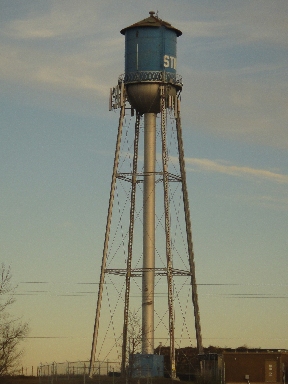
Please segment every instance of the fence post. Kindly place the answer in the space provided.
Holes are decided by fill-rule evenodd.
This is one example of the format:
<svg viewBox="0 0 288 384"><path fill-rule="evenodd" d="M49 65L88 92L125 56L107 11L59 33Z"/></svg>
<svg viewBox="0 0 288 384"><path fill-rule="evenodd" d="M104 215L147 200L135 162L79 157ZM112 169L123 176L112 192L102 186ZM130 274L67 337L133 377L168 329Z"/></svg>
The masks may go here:
<svg viewBox="0 0 288 384"><path fill-rule="evenodd" d="M52 363L51 376L51 384L53 384L54 376L54 362Z"/></svg>
<svg viewBox="0 0 288 384"><path fill-rule="evenodd" d="M58 380L57 373L58 375L57 368L57 362L55 362L55 379L56 383Z"/></svg>
<svg viewBox="0 0 288 384"><path fill-rule="evenodd" d="M39 378L39 384L41 384L42 369L42 364L41 362L39 367L37 367L37 374Z"/></svg>
<svg viewBox="0 0 288 384"><path fill-rule="evenodd" d="M86 366L84 362L84 374L83 383L85 384L85 380L86 370Z"/></svg>

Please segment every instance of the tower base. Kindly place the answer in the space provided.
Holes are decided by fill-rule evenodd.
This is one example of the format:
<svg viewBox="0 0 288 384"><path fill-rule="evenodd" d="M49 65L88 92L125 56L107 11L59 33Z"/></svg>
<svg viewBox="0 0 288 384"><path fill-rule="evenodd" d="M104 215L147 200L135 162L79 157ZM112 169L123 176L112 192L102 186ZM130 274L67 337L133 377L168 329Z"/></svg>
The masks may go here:
<svg viewBox="0 0 288 384"><path fill-rule="evenodd" d="M150 377L164 377L164 355L144 354L129 354L129 366L131 377L137 378Z"/></svg>

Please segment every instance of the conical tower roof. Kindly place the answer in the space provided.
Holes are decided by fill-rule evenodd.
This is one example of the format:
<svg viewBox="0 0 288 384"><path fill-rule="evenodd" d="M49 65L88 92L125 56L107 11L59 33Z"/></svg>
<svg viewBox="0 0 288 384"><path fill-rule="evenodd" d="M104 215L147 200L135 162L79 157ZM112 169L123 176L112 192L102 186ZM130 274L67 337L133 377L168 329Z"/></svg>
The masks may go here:
<svg viewBox="0 0 288 384"><path fill-rule="evenodd" d="M154 11L149 11L150 16L149 17L131 25L125 28L120 31L121 34L125 35L126 30L131 29L129 28L146 27L159 27L163 26L169 29L171 29L175 31L177 35L177 37L182 35L181 31L175 28L169 23L165 21L162 20L156 16Z"/></svg>

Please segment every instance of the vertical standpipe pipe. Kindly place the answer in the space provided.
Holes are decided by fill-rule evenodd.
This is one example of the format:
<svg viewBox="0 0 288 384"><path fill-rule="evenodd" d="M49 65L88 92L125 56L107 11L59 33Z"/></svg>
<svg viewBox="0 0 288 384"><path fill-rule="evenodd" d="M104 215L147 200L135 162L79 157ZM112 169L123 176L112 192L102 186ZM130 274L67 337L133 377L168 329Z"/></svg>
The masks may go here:
<svg viewBox="0 0 288 384"><path fill-rule="evenodd" d="M142 288L142 354L154 354L154 292L155 270L155 173L156 151L156 113L144 113L144 174L143 197L143 265Z"/></svg>

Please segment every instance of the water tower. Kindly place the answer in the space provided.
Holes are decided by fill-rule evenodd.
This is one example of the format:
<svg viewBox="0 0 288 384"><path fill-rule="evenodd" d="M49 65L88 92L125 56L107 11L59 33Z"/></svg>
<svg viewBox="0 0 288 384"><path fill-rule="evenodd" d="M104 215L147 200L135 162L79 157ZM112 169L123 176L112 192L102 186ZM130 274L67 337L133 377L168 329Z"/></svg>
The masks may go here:
<svg viewBox="0 0 288 384"><path fill-rule="evenodd" d="M117 86L110 90L110 111L120 109L120 113L113 168L103 252L90 365L90 376L96 360L100 363L100 357L96 356L98 351L99 337L108 334L101 330L101 325L113 322L114 338L111 349L119 342L119 333L115 330L121 321L121 341L118 354L121 362L121 374L125 374L128 364L132 365L132 375L147 376L163 376L162 362L157 356L161 355L160 350L155 356L156 340L162 345L163 333L160 326L167 318L167 326L170 364L169 373L172 378L176 378L175 355L175 318L179 315L185 320L183 305L179 304L179 309L175 310L175 279L184 278L188 283L177 291L177 301L187 287L191 290L190 305L195 325L198 353L203 353L194 260L191 225L185 167L180 111L180 98L182 87L182 78L176 73L177 55L177 37L181 36L182 32L160 18L153 12L149 12L149 17L120 31L125 37L125 74L119 77ZM134 307L138 304L141 309L141 352L135 355L135 338L140 336L131 334L129 326L131 306L134 299ZM175 221L170 207L177 192L171 192L171 186L177 184L181 196L182 212L175 209ZM115 208L115 200L119 193L119 182L127 192L126 198L120 199ZM115 245L119 228L122 230L121 245L123 252ZM165 281L166 297L155 304L157 295L163 294L162 290L164 284L161 278ZM116 316L113 308L122 302L122 317ZM131 294L133 282L135 287L141 291L141 300L134 298L139 296ZM107 296L110 315L101 313L105 307L103 296ZM115 234L111 234L115 211L118 212ZM130 166L124 170L121 168L126 158L130 158ZM108 294L109 284L114 285L116 294ZM180 236L185 244L176 250ZM123 279L123 288L116 287L119 278ZM184 226L178 239L176 233L181 226L182 221ZM129 125L132 118L135 119L134 131ZM129 206L128 215L124 214L124 206ZM171 132L171 138L167 138L168 124ZM102 340L103 349L108 346L108 342ZM127 230L123 229L125 219L127 223ZM173 145L176 155L171 153ZM172 233L172 222L176 223ZM123 130L127 131L123 140ZM111 283L106 283L109 275ZM112 320L112 314L118 318ZM103 295L106 288L108 295ZM140 312L134 309L134 314ZM119 294L119 299L114 298ZM140 193L141 199L137 199ZM155 312L157 319L155 324Z"/></svg>

